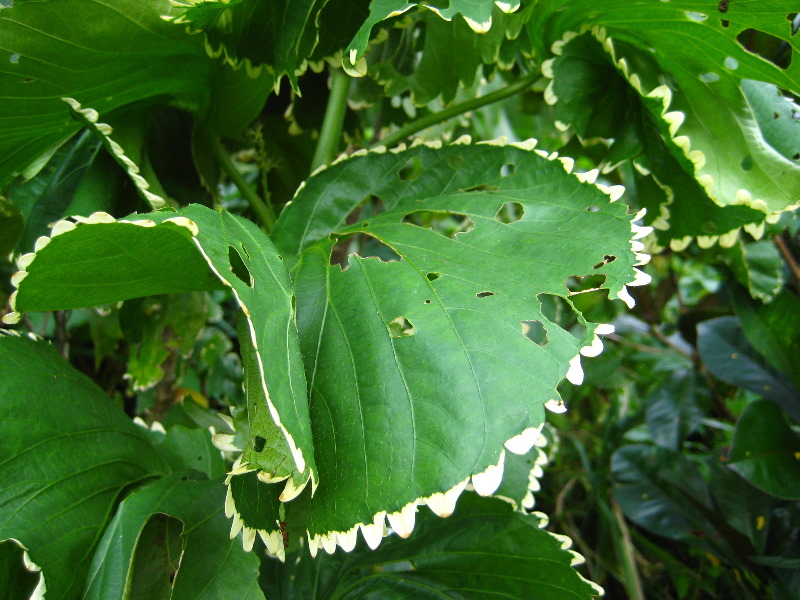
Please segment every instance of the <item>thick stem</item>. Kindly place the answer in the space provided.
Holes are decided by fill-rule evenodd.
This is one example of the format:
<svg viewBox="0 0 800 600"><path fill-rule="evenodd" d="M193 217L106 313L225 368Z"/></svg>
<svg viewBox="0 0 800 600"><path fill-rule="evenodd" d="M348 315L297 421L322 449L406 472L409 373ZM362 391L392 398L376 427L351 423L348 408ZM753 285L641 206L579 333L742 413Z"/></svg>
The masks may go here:
<svg viewBox="0 0 800 600"><path fill-rule="evenodd" d="M507 86L481 97L468 100L424 117L404 126L385 138L370 145L372 146L383 145L387 147L392 147L408 137L424 129L465 113L504 99L526 90L540 78L540 74L536 72L528 75Z"/></svg>
<svg viewBox="0 0 800 600"><path fill-rule="evenodd" d="M341 135L351 80L349 76L341 69L333 69L331 75L331 92L329 97L319 138L312 161L311 168L312 172L321 166L329 163L335 158Z"/></svg>
<svg viewBox="0 0 800 600"><path fill-rule="evenodd" d="M788 266L798 285L800 285L800 267L792 254L791 251L781 235L782 234L778 234L773 238L773 242L779 250Z"/></svg>
<svg viewBox="0 0 800 600"><path fill-rule="evenodd" d="M268 233L277 219L271 206L267 204L260 198L256 192L244 179L231 160L221 142L218 138L210 137L210 141L214 155L222 169L229 178L234 184L256 214Z"/></svg>

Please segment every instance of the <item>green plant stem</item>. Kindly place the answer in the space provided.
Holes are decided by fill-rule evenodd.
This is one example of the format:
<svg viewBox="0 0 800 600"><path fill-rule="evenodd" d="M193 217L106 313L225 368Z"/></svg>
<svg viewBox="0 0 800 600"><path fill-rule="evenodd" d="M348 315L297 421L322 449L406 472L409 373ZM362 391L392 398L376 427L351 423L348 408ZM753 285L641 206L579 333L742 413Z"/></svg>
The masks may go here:
<svg viewBox="0 0 800 600"><path fill-rule="evenodd" d="M404 139L424 129L465 113L512 96L529 88L540 78L540 73L534 72L502 88L478 98L471 99L455 105L441 111L426 116L404 126L385 138L369 145L372 146L383 145L387 147L393 147Z"/></svg>
<svg viewBox="0 0 800 600"><path fill-rule="evenodd" d="M272 207L263 201L252 187L246 182L241 174L236 168L219 139L214 137L209 137L214 155L222 169L234 184L256 214L267 232L271 230L276 220Z"/></svg>
<svg viewBox="0 0 800 600"><path fill-rule="evenodd" d="M312 172L321 166L330 163L335 157L340 139L347 103L351 79L342 69L333 69L331 75L331 91L328 101L321 130L313 158L311 168Z"/></svg>

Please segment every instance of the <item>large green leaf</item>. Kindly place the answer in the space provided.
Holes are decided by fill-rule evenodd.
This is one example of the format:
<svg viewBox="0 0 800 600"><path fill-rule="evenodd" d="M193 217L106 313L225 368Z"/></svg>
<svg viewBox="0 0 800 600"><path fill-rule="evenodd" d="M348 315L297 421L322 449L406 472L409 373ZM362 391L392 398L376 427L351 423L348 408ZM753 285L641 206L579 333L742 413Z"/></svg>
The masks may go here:
<svg viewBox="0 0 800 600"><path fill-rule="evenodd" d="M42 568L47 588L47 597L54 600L76 598L81 591L94 548L98 542L108 517L123 489L132 484L169 471L168 466L142 429L133 424L114 403L86 377L63 360L55 349L45 342L8 334L0 336L0 435L0 539L15 538L26 547L33 562Z"/></svg>
<svg viewBox="0 0 800 600"><path fill-rule="evenodd" d="M300 498L310 512L308 529L313 547L352 547L359 526L372 545L379 543L386 512L394 529L409 534L416 505L426 503L441 515L448 514L470 476L479 492L491 494L501 481L504 443L516 451L528 450L544 417L544 404L557 405L556 385L567 375L573 383L581 380L579 349L593 344L596 325L589 323L578 339L557 326L542 309L540 295L568 298L567 277L597 274L612 297L626 297L625 285L634 281L639 260L632 248L631 214L596 188L565 172L564 164L521 147L459 144L438 148L419 146L406 151L363 153L312 175L282 214L272 234L285 257L302 252L293 269L301 344L309 385L312 422L321 483L313 499ZM363 235L374 257L349 256L345 270L329 262L339 239ZM347 219L364 201L381 203L383 211L348 226ZM548 341L540 345L522 334L533 320L545 327ZM461 223L454 233L413 224L439 218Z"/></svg>
<svg viewBox="0 0 800 600"><path fill-rule="evenodd" d="M107 304L143 296L230 287L246 319L246 329L256 349L257 378L263 389L263 407L288 444L296 470L304 475L301 486L288 489L287 496L296 495L315 473L305 382L293 313L293 296L286 267L268 237L251 222L226 212L218 212L193 204L179 212L167 211L135 216L118 221L101 213L71 221L61 221L54 225L51 237L39 242L37 253L20 256L14 282L20 286L11 304L18 311L63 309ZM252 437L272 435L273 431L263 432L251 423ZM20 317L19 313L13 313L5 319L10 322Z"/></svg>
<svg viewBox="0 0 800 600"><path fill-rule="evenodd" d="M541 513L529 514L514 512L508 504L495 499L484 499L470 493L463 497L451 519L441 520L430 514L420 516L418 528L411 540L392 538L376 551L370 551L362 542L353 553L311 558L303 554L280 569L268 568L267 587L270 597L282 600L365 599L398 600L402 598L437 599L445 598L480 599L491 598L587 599L602 593L600 587L582 578L573 567L582 562L582 557L569 549L571 540L545 531L546 519Z"/></svg>
<svg viewBox="0 0 800 600"><path fill-rule="evenodd" d="M87 5L81 0L55 0L44 3L28 0L19 0L0 12L0 86L4 91L0 112L0 187L45 154L71 137L80 127L61 98L70 97L104 114L116 108L142 100L176 104L203 116L206 125L214 128L219 110L213 84L219 80L218 65L207 57L201 38L186 35L184 29L165 22L160 16L171 8L165 0L98 1L91 4L91 18L64 19L63 15L87 15ZM270 88L258 80L250 80L251 93L264 99ZM231 87L248 77L243 71L225 79ZM231 118L218 120L222 126L230 126ZM239 131L214 129L221 133L231 134ZM235 124L241 129L246 123L239 121ZM229 92L221 90L223 98ZM253 112L245 111L251 119Z"/></svg>
<svg viewBox="0 0 800 600"><path fill-rule="evenodd" d="M748 404L737 423L728 457L728 461L732 468L757 487L773 495L783 498L800 499L800 436L790 428L780 408L771 400L757 400Z"/></svg>
<svg viewBox="0 0 800 600"><path fill-rule="evenodd" d="M795 147L800 123L790 118L791 102L776 96L776 86L796 93L800 87L800 66L796 60L783 69L746 50L736 38L749 27L780 38L797 53L800 46L785 16L797 8L790 0L764 0L757 3L730 2L722 15L716 3L700 0L654 2L647 0L613 0L600 3L589 0L566 3L561 0L542 1L531 25L531 38L539 41L540 52L546 52L547 44L559 41L564 34L595 27L594 32L635 87L663 100L665 117L670 122L672 139L681 148L683 156L694 165L695 177L712 199L721 206L745 204L766 212L781 211L796 205L800 189L800 156L786 152ZM646 63L639 60L640 55L653 58ZM657 69L644 67L653 61Z"/></svg>
<svg viewBox="0 0 800 600"><path fill-rule="evenodd" d="M259 560L254 554L245 552L239 543L228 535L229 523L222 512L225 490L221 481L184 481L179 474L173 474L137 490L123 501L105 532L94 556L83 596L85 600L107 600L137 597L138 582L144 581L151 587L160 578L166 583L163 595L149 595L141 597L195 600L234 597L238 599L256 600L265 598L258 585ZM180 527L172 531L178 535L174 549L168 546L169 536L163 530L161 535L146 536L147 526L164 527L163 515L180 519ZM135 557L142 554L152 560L137 562Z"/></svg>

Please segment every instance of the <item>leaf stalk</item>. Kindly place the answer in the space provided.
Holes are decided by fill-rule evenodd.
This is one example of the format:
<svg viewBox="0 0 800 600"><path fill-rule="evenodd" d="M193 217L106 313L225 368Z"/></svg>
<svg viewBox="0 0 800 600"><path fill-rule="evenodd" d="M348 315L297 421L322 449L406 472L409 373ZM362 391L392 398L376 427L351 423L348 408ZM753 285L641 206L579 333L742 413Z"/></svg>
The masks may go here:
<svg viewBox="0 0 800 600"><path fill-rule="evenodd" d="M342 130L351 80L349 76L341 69L334 69L331 73L331 92L329 97L319 138L312 161L311 170L312 172L321 166L329 163L335 158Z"/></svg>

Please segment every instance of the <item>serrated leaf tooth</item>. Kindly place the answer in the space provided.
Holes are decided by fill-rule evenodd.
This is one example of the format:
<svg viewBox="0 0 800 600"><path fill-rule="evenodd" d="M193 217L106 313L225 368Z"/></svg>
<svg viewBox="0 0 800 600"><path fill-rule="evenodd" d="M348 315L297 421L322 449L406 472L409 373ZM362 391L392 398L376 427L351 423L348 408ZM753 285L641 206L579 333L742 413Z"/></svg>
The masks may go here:
<svg viewBox="0 0 800 600"><path fill-rule="evenodd" d="M471 479L474 488L477 493L482 496L489 496L497 490L501 483L504 470L505 450L502 450L497 464L489 466L486 470L481 473L472 475Z"/></svg>
<svg viewBox="0 0 800 600"><path fill-rule="evenodd" d="M617 298L621 299L627 305L629 309L633 309L635 306L635 301L629 293L626 287L622 286L624 287L617 293Z"/></svg>
<svg viewBox="0 0 800 600"><path fill-rule="evenodd" d="M22 271L27 269L35 258L35 253L27 253L22 255L17 259L16 264L18 269Z"/></svg>
<svg viewBox="0 0 800 600"><path fill-rule="evenodd" d="M583 173L575 173L575 176L581 181L587 183L595 183L596 180L599 174L599 169L593 169Z"/></svg>
<svg viewBox="0 0 800 600"><path fill-rule="evenodd" d="M608 335L614 333L615 327L613 324L599 323L595 329L595 333L598 335Z"/></svg>
<svg viewBox="0 0 800 600"><path fill-rule="evenodd" d="M308 542L309 551L312 558L316 557L320 545L318 541L319 536L317 535L312 536L309 531L307 532Z"/></svg>
<svg viewBox="0 0 800 600"><path fill-rule="evenodd" d="M258 530L259 537L261 538L265 545L268 553L273 556L276 556L281 562L285 562L285 549L281 532L277 531L268 532L264 530Z"/></svg>
<svg viewBox="0 0 800 600"><path fill-rule="evenodd" d="M165 219L164 223L165 222L169 222L188 229L192 234L195 238L199 233L198 227L194 221L182 216Z"/></svg>
<svg viewBox="0 0 800 600"><path fill-rule="evenodd" d="M370 524L359 524L364 538L370 549L375 550L380 545L385 533L385 525L384 520L386 513L382 511L376 514L374 518L374 522Z"/></svg>
<svg viewBox="0 0 800 600"><path fill-rule="evenodd" d="M763 237L765 226L764 221L759 223L751 223L744 226L744 230L751 235L754 239L759 240Z"/></svg>
<svg viewBox="0 0 800 600"><path fill-rule="evenodd" d="M458 498L469 482L471 478L467 478L442 494L442 492L435 493L428 497L422 499L435 514L440 517L449 517L455 509Z"/></svg>
<svg viewBox="0 0 800 600"><path fill-rule="evenodd" d="M47 236L41 236L35 241L34 248L34 252L37 253L44 249L50 242L50 238Z"/></svg>
<svg viewBox="0 0 800 600"><path fill-rule="evenodd" d="M227 488L226 497L224 507L225 514L227 518L232 518L236 511L235 508L235 504L230 486L226 486Z"/></svg>
<svg viewBox="0 0 800 600"><path fill-rule="evenodd" d="M330 532L326 534L323 534L320 538L320 542L322 547L328 555L332 555L335 551L337 546L336 535L337 532Z"/></svg>
<svg viewBox="0 0 800 600"><path fill-rule="evenodd" d="M12 286L18 288L21 282L24 278L28 276L28 271L17 271L11 276L10 281Z"/></svg>
<svg viewBox="0 0 800 600"><path fill-rule="evenodd" d="M558 98L554 91L554 82L555 81L551 80L546 87L544 93L544 98L545 102L549 105L554 105L558 102Z"/></svg>
<svg viewBox="0 0 800 600"><path fill-rule="evenodd" d="M211 436L212 444L218 449L222 451L229 452L242 451L234 443L235 438L234 434L219 433L213 432Z"/></svg>
<svg viewBox="0 0 800 600"><path fill-rule="evenodd" d="M256 530L245 526L243 527L242 540L243 548L246 552L250 552L253 548L256 537Z"/></svg>
<svg viewBox="0 0 800 600"><path fill-rule="evenodd" d="M392 530L402 538L406 538L410 536L413 530L415 523L415 517L417 510L416 501L408 504L399 511L394 513L387 514L387 519Z"/></svg>
<svg viewBox="0 0 800 600"><path fill-rule="evenodd" d="M631 228L634 234L631 240L638 240L645 237L654 231L652 226L640 226L632 223Z"/></svg>
<svg viewBox="0 0 800 600"><path fill-rule="evenodd" d="M641 242L637 240L633 239L632 241L631 239L631 249L635 252L640 252L644 250L644 244Z"/></svg>
<svg viewBox="0 0 800 600"><path fill-rule="evenodd" d="M569 361L569 367L566 374L566 379L575 385L580 385L584 379L584 373L580 363L580 353Z"/></svg>
<svg viewBox="0 0 800 600"><path fill-rule="evenodd" d="M551 45L551 50L554 54L558 55L562 54L564 46L578 35L577 32L571 31L566 31L562 37L562 39L558 40Z"/></svg>
<svg viewBox="0 0 800 600"><path fill-rule="evenodd" d="M56 237L62 234L73 230L76 228L76 224L72 222L65 219L62 219L53 224L51 228L51 238Z"/></svg>
<svg viewBox="0 0 800 600"><path fill-rule="evenodd" d="M521 4L519 0L496 0L495 4L502 11L506 13L511 13L515 12L519 8Z"/></svg>
<svg viewBox="0 0 800 600"><path fill-rule="evenodd" d="M573 158L564 156L559 158L559 161L563 164L564 168L567 173L572 173L575 162Z"/></svg>
<svg viewBox="0 0 800 600"><path fill-rule="evenodd" d="M683 123L685 119L685 113L678 111L672 111L664 114L663 117L668 124L670 135L674 136Z"/></svg>
<svg viewBox="0 0 800 600"><path fill-rule="evenodd" d="M538 528L542 529L546 527L549 523L549 519L548 515L542 512L538 511L531 512L531 516L539 519L539 523L537 524Z"/></svg>
<svg viewBox="0 0 800 600"><path fill-rule="evenodd" d="M697 239L698 246L702 249L707 249L713 246L717 242L718 238L717 236L698 236Z"/></svg>
<svg viewBox="0 0 800 600"><path fill-rule="evenodd" d="M691 236L687 236L682 238L677 238L670 240L670 247L672 251L679 252L683 250L688 247L691 242Z"/></svg>
<svg viewBox="0 0 800 600"><path fill-rule="evenodd" d="M541 71L543 76L548 78L552 80L554 77L554 72L553 68L555 60L556 59L552 58L544 61L541 65Z"/></svg>
<svg viewBox="0 0 800 600"><path fill-rule="evenodd" d="M262 482L268 484L274 484L279 483L286 480L291 475L281 475L277 476L266 471L258 471L257 478Z"/></svg>
<svg viewBox="0 0 800 600"><path fill-rule="evenodd" d="M585 557L579 553L575 551L570 549L569 552L572 556L572 558L569 565L573 567L581 565L585 563Z"/></svg>
<svg viewBox="0 0 800 600"><path fill-rule="evenodd" d="M651 258L651 254L641 253L634 253L636 260L635 266L642 266L646 265L650 262Z"/></svg>
<svg viewBox="0 0 800 600"><path fill-rule="evenodd" d="M454 141L451 145L468 145L472 143L472 138L469 134L466 134L462 135Z"/></svg>
<svg viewBox="0 0 800 600"><path fill-rule="evenodd" d="M309 477L306 477L298 486L295 482L293 477L290 477L287 481L285 486L279 497L281 502L289 502L298 496L305 488L309 481Z"/></svg>
<svg viewBox="0 0 800 600"><path fill-rule="evenodd" d="M626 285L633 286L641 286L650 284L652 279L650 275L638 269L634 268L633 269L635 276L634 281Z"/></svg>
<svg viewBox="0 0 800 600"><path fill-rule="evenodd" d="M11 325L17 324L21 318L21 314L18 312L10 312L3 316L2 321L4 324Z"/></svg>
<svg viewBox="0 0 800 600"><path fill-rule="evenodd" d="M556 414L561 414L567 412L567 407L563 400L559 399L552 399L547 401L544 405L545 408Z"/></svg>
<svg viewBox="0 0 800 600"><path fill-rule="evenodd" d="M349 552L353 551L357 543L358 525L345 532L336 532L336 542L345 552Z"/></svg>
<svg viewBox="0 0 800 600"><path fill-rule="evenodd" d="M506 449L515 454L522 455L530 451L534 446L541 433L542 426L536 427L529 427L519 434L506 441L504 445Z"/></svg>
<svg viewBox="0 0 800 600"><path fill-rule="evenodd" d="M721 247L725 248L729 248L733 246L739 236L740 229L736 228L724 234L719 236L719 243Z"/></svg>
<svg viewBox="0 0 800 600"><path fill-rule="evenodd" d="M510 145L519 148L523 150L529 151L533 150L536 146L538 142L537 138L530 138L523 141L511 143Z"/></svg>
<svg viewBox="0 0 800 600"><path fill-rule="evenodd" d="M232 517L231 529L229 534L231 539L235 538L242 529L243 529L244 525L242 520L238 513L234 513Z"/></svg>
<svg viewBox="0 0 800 600"><path fill-rule="evenodd" d="M585 346L580 349L580 354L586 357L595 357L602 353L603 348L603 344L599 337L596 334L593 338L592 342L589 346Z"/></svg>

